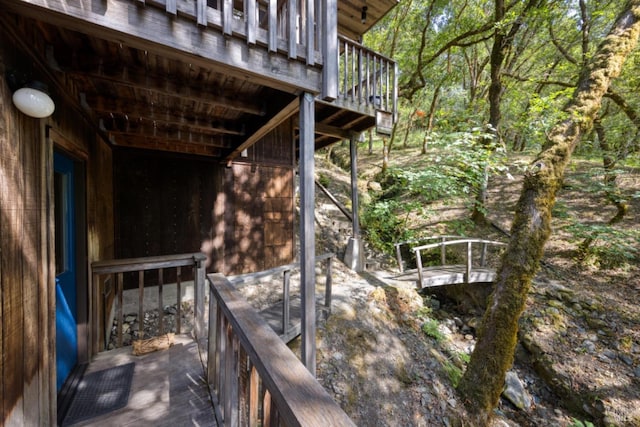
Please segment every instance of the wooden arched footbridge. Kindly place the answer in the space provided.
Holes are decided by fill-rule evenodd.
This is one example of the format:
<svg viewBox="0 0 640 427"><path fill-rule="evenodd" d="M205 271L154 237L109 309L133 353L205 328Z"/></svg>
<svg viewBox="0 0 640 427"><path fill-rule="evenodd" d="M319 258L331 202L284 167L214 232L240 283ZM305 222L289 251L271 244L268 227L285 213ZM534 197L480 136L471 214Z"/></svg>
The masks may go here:
<svg viewBox="0 0 640 427"><path fill-rule="evenodd" d="M397 259L400 273L392 278L401 281L415 281L419 288L424 288L454 284L494 282L496 274L495 270L488 265L488 255L490 250L507 245L501 242L482 239L445 235L431 237L417 241L407 241L395 243ZM410 246L410 250L415 255L416 269L405 270L405 262L402 256L402 249L405 245ZM424 266L423 255L429 251L439 251L439 261L436 265ZM464 263L447 264L447 248L457 250L456 260L459 261L462 255ZM433 242L417 246L411 246L417 242Z"/></svg>

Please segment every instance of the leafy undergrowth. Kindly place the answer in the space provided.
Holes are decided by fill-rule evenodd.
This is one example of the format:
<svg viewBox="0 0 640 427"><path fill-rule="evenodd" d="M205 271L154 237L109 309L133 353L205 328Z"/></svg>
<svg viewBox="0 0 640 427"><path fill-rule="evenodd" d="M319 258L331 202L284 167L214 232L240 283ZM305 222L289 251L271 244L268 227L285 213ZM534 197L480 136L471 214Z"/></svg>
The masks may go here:
<svg viewBox="0 0 640 427"><path fill-rule="evenodd" d="M640 171L628 167L617 181L631 204L626 217L613 227L602 228L616 212L598 188L600 162L578 159L572 163L554 210L553 231L521 322L521 340L514 368L534 402L529 410L520 410L502 399L498 411L506 424L528 426L612 425L617 426L639 426L640 419L640 271L638 259L640 211ZM392 306L388 289L382 294L376 290L381 284L370 276L341 272L334 279L337 288L344 287L345 297L336 299L339 308L320 331L319 350L319 378L359 425L464 425L464 406L454 391L454 385L464 369L482 310L445 294L433 295L422 309ZM487 215L494 225L477 229L469 222L470 208L469 197L452 192L448 198L427 200L398 191L388 197L391 215L394 207L402 212L401 228L425 234L447 233L506 240L521 185L520 166L530 161L524 156L510 159L510 166L490 181ZM341 254L349 234L349 224L318 194L317 201L318 247ZM373 184L381 169L381 154L359 149L359 191L365 204L377 199L385 187ZM318 155L317 172L329 188L345 205L350 206L349 174ZM435 151L422 156L415 148L392 150L391 164L408 171L433 162ZM392 254L382 254L368 243L369 255L378 259L383 270L394 271ZM577 249L585 237L595 237L589 253ZM333 156L348 156L348 150L336 146ZM419 208L405 211L408 201ZM399 311L412 320L399 318Z"/></svg>

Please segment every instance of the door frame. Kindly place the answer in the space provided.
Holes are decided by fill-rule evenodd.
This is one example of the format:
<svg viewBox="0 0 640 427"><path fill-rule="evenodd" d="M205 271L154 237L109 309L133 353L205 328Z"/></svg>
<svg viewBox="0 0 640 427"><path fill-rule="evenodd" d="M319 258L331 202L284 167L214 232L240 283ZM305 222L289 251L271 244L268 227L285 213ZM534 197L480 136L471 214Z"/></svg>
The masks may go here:
<svg viewBox="0 0 640 427"><path fill-rule="evenodd" d="M52 149L57 152L71 159L74 165L74 190L75 248L76 286L77 334L78 356L77 363L79 365L88 363L90 358L89 347L90 320L89 311L89 289L87 251L87 190L86 175L87 154L58 131L48 126L46 135L52 142ZM51 177L53 183L53 164L52 163Z"/></svg>

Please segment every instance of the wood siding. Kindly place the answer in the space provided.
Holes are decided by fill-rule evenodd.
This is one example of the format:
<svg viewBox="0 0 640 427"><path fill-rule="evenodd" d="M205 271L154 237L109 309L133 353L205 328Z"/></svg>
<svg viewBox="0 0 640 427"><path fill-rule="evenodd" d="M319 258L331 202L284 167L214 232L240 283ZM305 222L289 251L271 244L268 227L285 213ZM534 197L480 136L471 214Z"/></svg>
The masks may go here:
<svg viewBox="0 0 640 427"><path fill-rule="evenodd" d="M87 249L78 268L80 272L78 296L81 308L78 313L80 362L89 359L87 344L88 300L89 287L87 273L88 263L97 257L113 257L111 150L69 107L56 96L56 111L51 118L40 120L28 118L14 107L11 100L12 93L4 78L0 78L0 243L0 326L0 378L0 426L56 425L55 282L53 200L53 147L75 158L86 180L81 186L85 191L81 202L86 208L81 214L80 220L90 225L79 232L81 243ZM15 40L0 30L0 75L4 77L7 70L18 70L38 75L28 58L22 57L15 48ZM43 41L37 39L30 41L38 48L43 48Z"/></svg>
<svg viewBox="0 0 640 427"><path fill-rule="evenodd" d="M116 258L133 258L174 254L199 252L211 233L211 210L215 196L216 178L215 169L222 167L217 163L196 158L177 158L147 151L129 150L124 149L114 152L116 240ZM164 278L167 283L175 281L175 271L167 271L168 276ZM183 273L183 280L192 280L191 273L187 268ZM154 278L148 278L147 285L154 284ZM132 283L137 284L135 276Z"/></svg>
<svg viewBox="0 0 640 427"><path fill-rule="evenodd" d="M292 262L295 256L294 209L295 172L294 163L294 137L293 120L288 120L247 150L246 157L239 157L235 163L223 170L223 191L216 198L213 210L214 225L209 246L212 264L209 270L223 273L228 275L259 271Z"/></svg>

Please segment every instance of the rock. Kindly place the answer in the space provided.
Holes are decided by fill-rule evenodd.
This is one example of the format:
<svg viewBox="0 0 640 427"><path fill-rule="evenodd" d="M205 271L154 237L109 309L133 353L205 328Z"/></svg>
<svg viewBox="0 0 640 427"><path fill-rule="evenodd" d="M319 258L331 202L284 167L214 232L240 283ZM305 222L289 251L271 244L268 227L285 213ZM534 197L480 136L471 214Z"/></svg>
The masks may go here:
<svg viewBox="0 0 640 427"><path fill-rule="evenodd" d="M618 356L624 363L630 366L633 366L633 360L630 356L621 353Z"/></svg>
<svg viewBox="0 0 640 427"><path fill-rule="evenodd" d="M381 192L382 190L382 186L379 182L373 181L369 181L367 184L368 191L369 190L373 192Z"/></svg>
<svg viewBox="0 0 640 427"><path fill-rule="evenodd" d="M522 383L515 372L511 371L506 373L505 383L505 387L501 395L519 409L524 410L530 410L532 402L531 398L525 389Z"/></svg>
<svg viewBox="0 0 640 427"><path fill-rule="evenodd" d="M125 322L130 323L132 323L136 321L137 319L137 315L133 314L128 314L125 318Z"/></svg>
<svg viewBox="0 0 640 427"><path fill-rule="evenodd" d="M639 378L640 378L640 366L637 366L634 370L634 375Z"/></svg>
<svg viewBox="0 0 640 427"><path fill-rule="evenodd" d="M591 354L595 352L596 348L595 344L592 341L588 340L584 340L582 344L582 346L587 353Z"/></svg>

